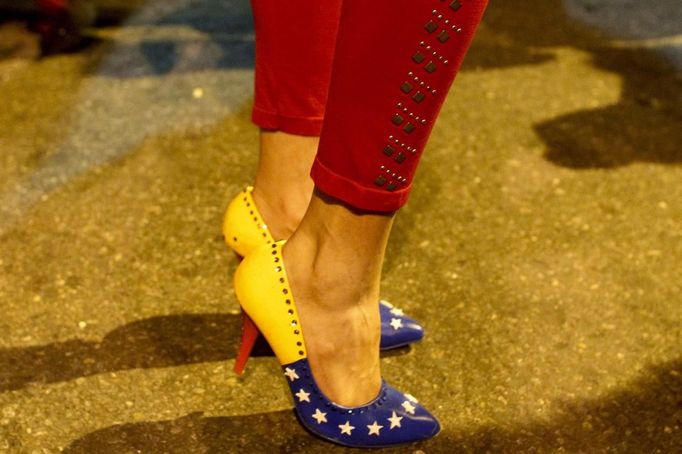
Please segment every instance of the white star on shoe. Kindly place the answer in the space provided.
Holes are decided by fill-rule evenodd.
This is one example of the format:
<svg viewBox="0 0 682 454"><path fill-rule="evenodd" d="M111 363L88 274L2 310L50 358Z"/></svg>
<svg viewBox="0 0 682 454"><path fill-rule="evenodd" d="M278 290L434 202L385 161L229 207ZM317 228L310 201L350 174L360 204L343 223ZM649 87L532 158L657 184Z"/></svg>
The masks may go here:
<svg viewBox="0 0 682 454"><path fill-rule="evenodd" d="M404 408L406 412L411 414L415 414L415 409L416 409L410 402L406 400L401 404L403 408Z"/></svg>
<svg viewBox="0 0 682 454"><path fill-rule="evenodd" d="M285 368L285 373L284 373L292 382L297 379L299 378L295 370L296 369L288 368L289 367Z"/></svg>
<svg viewBox="0 0 682 454"><path fill-rule="evenodd" d="M367 425L369 431L368 435L374 435L379 436L379 431L384 427L380 425L375 421L372 425Z"/></svg>
<svg viewBox="0 0 682 454"><path fill-rule="evenodd" d="M328 413L322 412L317 407L315 413L311 416L318 422L316 423L320 424L324 422L327 423L326 414Z"/></svg>
<svg viewBox="0 0 682 454"><path fill-rule="evenodd" d="M300 403L301 402L306 401L306 402L310 402L309 395L310 397L310 393L305 392L301 387L300 391L295 394L298 398Z"/></svg>
<svg viewBox="0 0 682 454"><path fill-rule="evenodd" d="M348 420L345 424L337 426L341 429L341 433L344 434L351 435L352 430L356 429L355 428L355 427L350 425L349 422Z"/></svg>
<svg viewBox="0 0 682 454"><path fill-rule="evenodd" d="M411 401L415 403L418 403L418 401L415 397L408 393L407 393L403 395Z"/></svg>
<svg viewBox="0 0 682 454"><path fill-rule="evenodd" d="M400 422L403 418L396 415L395 411L392 412L392 417L391 417L387 419L391 422L390 429L392 429L396 427L400 428L401 426L401 422Z"/></svg>
<svg viewBox="0 0 682 454"><path fill-rule="evenodd" d="M390 324L393 328L394 330L398 330L399 328L403 327L401 319L396 318L392 318Z"/></svg>
<svg viewBox="0 0 682 454"><path fill-rule="evenodd" d="M404 313L401 309L397 308L393 308L390 312L394 315L399 316L403 316L404 314Z"/></svg>

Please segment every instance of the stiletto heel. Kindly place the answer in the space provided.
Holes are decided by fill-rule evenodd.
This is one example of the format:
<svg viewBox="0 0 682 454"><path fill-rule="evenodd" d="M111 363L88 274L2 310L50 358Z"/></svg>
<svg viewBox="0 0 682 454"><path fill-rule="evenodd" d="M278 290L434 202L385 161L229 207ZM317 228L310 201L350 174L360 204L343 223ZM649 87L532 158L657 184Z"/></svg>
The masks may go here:
<svg viewBox="0 0 682 454"><path fill-rule="evenodd" d="M242 336L239 351L235 361L234 370L235 373L242 375L253 348L260 334L260 333L256 325L246 313L242 311Z"/></svg>
<svg viewBox="0 0 682 454"><path fill-rule="evenodd" d="M263 218L255 204L252 194L253 187L247 185L230 203L224 217L222 230L226 245L233 250L239 261L252 252L266 244L271 244L275 242ZM400 309L383 300L380 303L381 331L381 350L388 350L402 347L421 340L424 335L424 330L418 322L406 315Z"/></svg>
<svg viewBox="0 0 682 454"><path fill-rule="evenodd" d="M248 351L244 346L254 342L246 333L262 333L275 353L290 389L300 421L312 433L322 438L342 445L356 447L381 447L427 439L437 434L440 429L439 423L412 395L403 393L382 381L380 392L373 400L364 405L356 407L347 407L334 403L319 389L308 361L304 336L294 296L289 284L281 253L282 241L260 248L245 258L237 269L235 276L235 291L240 304L247 315L242 350ZM241 353L234 370L243 366ZM248 359L248 352L243 355Z"/></svg>

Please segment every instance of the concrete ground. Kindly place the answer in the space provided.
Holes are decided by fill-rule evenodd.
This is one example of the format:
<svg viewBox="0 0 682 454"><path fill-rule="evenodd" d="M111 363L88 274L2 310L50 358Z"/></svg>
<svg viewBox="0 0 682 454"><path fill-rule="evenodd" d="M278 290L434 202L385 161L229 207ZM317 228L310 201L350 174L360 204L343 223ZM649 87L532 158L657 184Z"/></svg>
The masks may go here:
<svg viewBox="0 0 682 454"><path fill-rule="evenodd" d="M682 8L678 0L657 0L645 2L637 0L563 0L567 13L571 16L586 23L607 31L615 37L619 37L625 40L621 45L642 47L652 49L663 54L676 66L678 70L682 70Z"/></svg>
<svg viewBox="0 0 682 454"><path fill-rule="evenodd" d="M422 343L386 356L382 362L384 378L421 399L442 420L443 432L431 441L386 451L400 453L503 452L569 452L682 453L682 79L669 63L643 47L626 45L569 19L558 0L530 0L526 2L493 2L431 138L410 203L398 216L385 266L383 295L423 322L428 334ZM91 453L344 452L307 434L297 423L275 360L264 355L252 360L243 379L231 374L240 324L230 278L238 262L225 249L220 234L221 215L230 197L250 180L256 161L257 131L250 123L253 39L247 0L177 0L150 2L121 27L98 29L99 42L80 53L35 60L37 41L15 21L0 26L0 453Z"/></svg>

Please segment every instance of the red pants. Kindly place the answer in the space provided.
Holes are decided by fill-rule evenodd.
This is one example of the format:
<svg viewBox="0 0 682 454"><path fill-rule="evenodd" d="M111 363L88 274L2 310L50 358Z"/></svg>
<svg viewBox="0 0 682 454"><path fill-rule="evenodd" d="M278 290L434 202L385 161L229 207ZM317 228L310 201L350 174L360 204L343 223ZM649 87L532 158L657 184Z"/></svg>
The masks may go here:
<svg viewBox="0 0 682 454"><path fill-rule="evenodd" d="M291 0L284 2L273 0L252 0L256 31L256 82L253 121L261 128L302 135L321 135L320 144L311 174L317 189L358 209L387 212L395 211L406 202L418 162L447 93L459 68L487 5L487 0Z"/></svg>
<svg viewBox="0 0 682 454"><path fill-rule="evenodd" d="M53 14L57 12L64 11L68 9L68 0L34 0L35 3L40 10L49 14Z"/></svg>

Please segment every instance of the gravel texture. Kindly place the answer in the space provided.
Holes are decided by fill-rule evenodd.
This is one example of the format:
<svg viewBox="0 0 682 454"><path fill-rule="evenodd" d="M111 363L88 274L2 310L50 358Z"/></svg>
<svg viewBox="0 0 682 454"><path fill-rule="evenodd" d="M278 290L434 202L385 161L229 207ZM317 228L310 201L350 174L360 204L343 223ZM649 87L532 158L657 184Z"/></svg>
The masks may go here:
<svg viewBox="0 0 682 454"><path fill-rule="evenodd" d="M559 0L530 0L526 2L493 2L437 125L419 171L411 201L398 216L385 264L382 295L425 324L427 335L422 343L386 356L382 362L384 378L417 397L441 419L444 431L434 440L385 452L428 453L475 452L580 452L667 453L682 452L682 80L671 64L646 47L624 45L566 16ZM96 30L99 42L77 54L35 60L36 41L17 21L0 24L0 426L0 453L124 453L343 452L307 434L296 421L274 358L254 357L242 379L231 374L239 328L238 310L230 280L238 261L223 246L219 226L228 199L250 181L256 162L257 131L250 123L253 42L247 1L175 0L149 3L123 25Z"/></svg>

